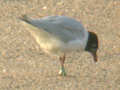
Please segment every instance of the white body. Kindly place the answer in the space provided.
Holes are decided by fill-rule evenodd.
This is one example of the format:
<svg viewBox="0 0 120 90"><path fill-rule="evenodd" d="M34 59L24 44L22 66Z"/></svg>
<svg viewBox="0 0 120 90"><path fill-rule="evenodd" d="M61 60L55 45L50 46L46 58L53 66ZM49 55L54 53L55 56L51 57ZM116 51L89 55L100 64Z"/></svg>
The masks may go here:
<svg viewBox="0 0 120 90"><path fill-rule="evenodd" d="M47 16L49 17L45 17L40 19L31 19L27 17L26 19L30 22L24 22L25 27L27 25L28 28L32 35L43 50L48 53L52 53L56 54L70 52L76 50L84 51L83 50L85 49L88 39L88 31L85 30L85 29L80 22L68 17L64 16Z"/></svg>

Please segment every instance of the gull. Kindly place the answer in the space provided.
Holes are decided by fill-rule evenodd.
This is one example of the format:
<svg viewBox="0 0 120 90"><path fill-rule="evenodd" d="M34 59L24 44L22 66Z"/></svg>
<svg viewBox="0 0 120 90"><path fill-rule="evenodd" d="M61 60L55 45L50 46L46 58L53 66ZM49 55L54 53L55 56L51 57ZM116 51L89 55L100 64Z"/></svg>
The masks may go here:
<svg viewBox="0 0 120 90"><path fill-rule="evenodd" d="M48 16L41 18L36 18L38 19L31 18L25 15L24 15L18 19L23 22L22 23L28 30L44 52L50 54L58 55L59 57L61 67L59 73L60 75L65 76L66 76L66 72L64 67L65 57L66 59L66 54L74 51L78 51L81 52L86 51L90 53L93 57L93 58L95 62L99 61L97 59L98 41L98 36L94 32L88 31L84 28L80 21L78 21L70 17L64 16Z"/></svg>

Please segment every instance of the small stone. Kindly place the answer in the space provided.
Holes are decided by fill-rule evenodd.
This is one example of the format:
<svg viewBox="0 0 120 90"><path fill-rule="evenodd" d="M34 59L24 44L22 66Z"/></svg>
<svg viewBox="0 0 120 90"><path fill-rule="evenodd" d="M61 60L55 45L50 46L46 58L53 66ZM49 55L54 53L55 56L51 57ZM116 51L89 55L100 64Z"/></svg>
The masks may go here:
<svg viewBox="0 0 120 90"><path fill-rule="evenodd" d="M46 10L47 8L45 5L42 9Z"/></svg>
<svg viewBox="0 0 120 90"><path fill-rule="evenodd" d="M6 73L8 71L5 69L3 69L3 73Z"/></svg>

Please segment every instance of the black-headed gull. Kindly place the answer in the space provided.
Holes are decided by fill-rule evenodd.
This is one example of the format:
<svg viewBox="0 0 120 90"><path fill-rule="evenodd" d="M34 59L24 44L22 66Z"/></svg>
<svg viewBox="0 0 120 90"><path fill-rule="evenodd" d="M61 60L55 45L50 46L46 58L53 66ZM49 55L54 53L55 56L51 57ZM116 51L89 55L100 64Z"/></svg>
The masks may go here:
<svg viewBox="0 0 120 90"><path fill-rule="evenodd" d="M19 19L22 20L25 26L29 28L29 31L31 34L35 39L42 49L44 51L51 54L52 53L60 56L59 61L60 59L61 67L59 74L63 76L67 75L66 74L64 67L65 55L70 52L76 50L81 52L82 51L87 51L91 53L94 58L95 63L97 60L97 56L98 42L98 38L96 34L92 32L87 31L80 22L72 18L65 16L48 16L43 18L37 19L33 19L28 17L24 15Z"/></svg>

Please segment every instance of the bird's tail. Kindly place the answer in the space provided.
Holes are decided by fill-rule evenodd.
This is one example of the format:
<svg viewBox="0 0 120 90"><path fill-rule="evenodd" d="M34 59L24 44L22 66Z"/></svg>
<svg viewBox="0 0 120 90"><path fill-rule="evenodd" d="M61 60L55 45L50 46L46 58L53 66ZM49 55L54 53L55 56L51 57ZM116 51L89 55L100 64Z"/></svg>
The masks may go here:
<svg viewBox="0 0 120 90"><path fill-rule="evenodd" d="M23 16L18 18L18 19L30 24L31 24L31 17L30 19L27 15L23 15Z"/></svg>
<svg viewBox="0 0 120 90"><path fill-rule="evenodd" d="M49 38L53 37L51 34L48 33L49 33L41 28L39 28L39 27L35 26L34 22L33 22L33 19L28 17L28 16L24 15L23 16L18 18L22 24L26 27L27 30L29 31L34 37L37 40L39 40L39 37L41 37L41 38L44 37L45 39L47 36ZM37 42L38 42L38 41Z"/></svg>

